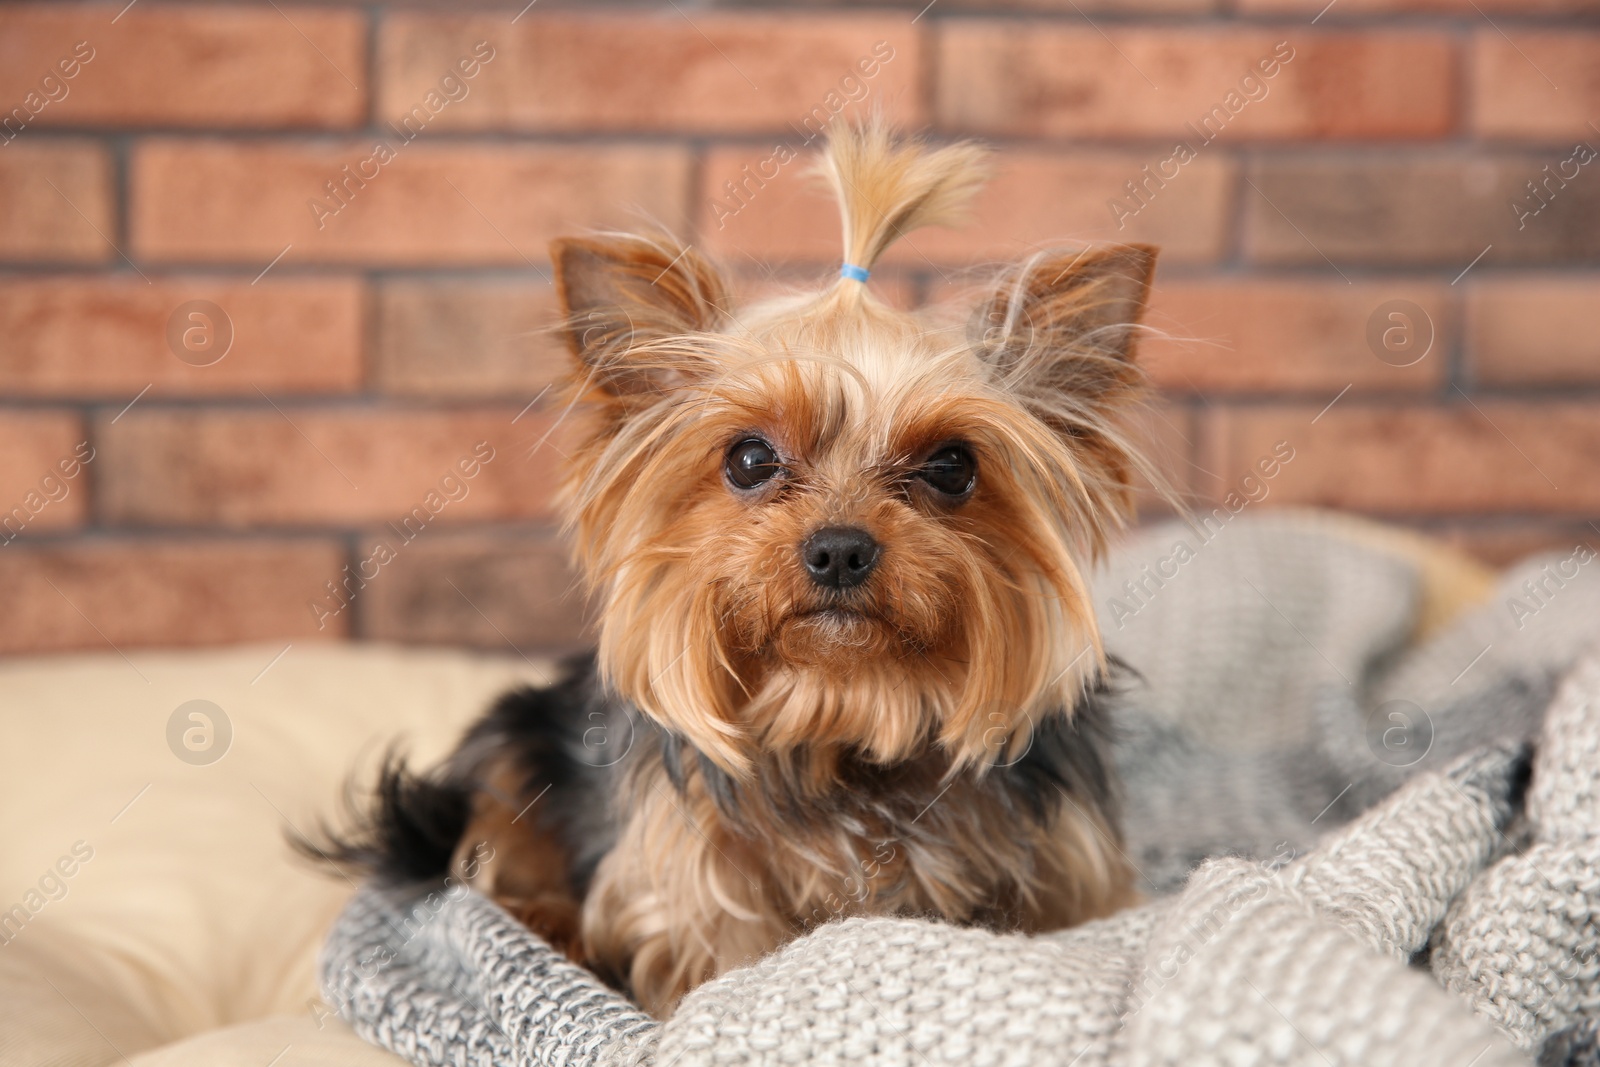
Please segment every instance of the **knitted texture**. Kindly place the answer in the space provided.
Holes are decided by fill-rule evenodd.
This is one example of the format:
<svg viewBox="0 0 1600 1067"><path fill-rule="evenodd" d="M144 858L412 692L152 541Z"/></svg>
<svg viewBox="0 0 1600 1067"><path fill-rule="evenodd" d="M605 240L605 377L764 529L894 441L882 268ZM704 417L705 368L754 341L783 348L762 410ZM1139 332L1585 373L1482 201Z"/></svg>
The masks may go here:
<svg viewBox="0 0 1600 1067"><path fill-rule="evenodd" d="M334 926L321 962L324 996L364 1039L389 1049L417 1064L629 1064L648 1062L658 1027L654 1020L534 936L499 907L476 893L438 893L419 900L368 888L357 893Z"/></svg>
<svg viewBox="0 0 1600 1067"><path fill-rule="evenodd" d="M1531 559L1505 574L1493 599L1422 645L1409 646L1423 595L1420 575L1411 562L1353 542L1341 524L1311 515L1245 513L1207 537L1180 523L1157 527L1125 543L1096 577L1094 591L1108 650L1139 672L1117 712L1125 837L1150 890L1171 891L1204 857L1230 853L1260 858L1306 851L1325 831L1370 807L1409 777L1498 738L1531 736L1561 676L1600 634L1600 560L1582 567L1529 618L1510 611L1510 602L1530 602L1523 585L1568 554Z"/></svg>
<svg viewBox="0 0 1600 1067"><path fill-rule="evenodd" d="M1154 897L1146 905L1070 930L1031 939L910 919L854 919L833 923L691 993L669 1023L657 1024L475 893L418 902L364 888L332 931L323 964L325 994L362 1035L420 1065L857 1063L917 1067L936 1063L1102 1065L1193 1064L1389 1064L1489 1067L1516 1063L1594 1065L1600 808L1600 657L1572 671L1538 732L1558 679L1600 635L1600 582L1585 574L1562 585L1531 618L1506 604L1542 560L1509 574L1497 598L1418 648L1406 648L1421 597L1419 576L1399 558L1356 546L1313 521L1239 517L1209 541L1175 525L1138 537L1113 558L1096 587L1110 646L1143 674L1127 691L1118 753L1127 793L1127 848ZM1129 610L1125 585L1185 536L1198 550ZM1530 770L1526 737L1538 736Z"/></svg>
<svg viewBox="0 0 1600 1067"><path fill-rule="evenodd" d="M1586 660L1567 680L1548 712L1547 734L1562 741L1545 745L1535 759L1533 783L1528 791L1526 840L1506 844L1514 849L1455 901L1438 935L1432 958L1433 970L1446 987L1463 996L1522 1048L1536 1048L1553 1034L1600 1013L1600 794L1596 788L1600 753L1600 658Z"/></svg>

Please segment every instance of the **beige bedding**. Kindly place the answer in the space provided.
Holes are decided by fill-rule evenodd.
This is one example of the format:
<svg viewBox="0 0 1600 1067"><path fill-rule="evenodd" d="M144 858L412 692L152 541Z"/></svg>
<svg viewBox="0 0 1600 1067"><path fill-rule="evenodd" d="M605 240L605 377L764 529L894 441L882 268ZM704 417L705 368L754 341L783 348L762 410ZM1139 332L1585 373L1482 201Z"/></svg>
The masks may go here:
<svg viewBox="0 0 1600 1067"><path fill-rule="evenodd" d="M393 1057L363 1045L318 1006L314 962L325 929L353 887L295 860L283 842L286 823L307 829L337 806L343 780L356 763L369 768L392 738L403 735L423 761L442 755L460 731L504 686L542 674L523 659L378 647L296 645L266 671L282 645L168 654L98 654L15 661L0 666L0 730L7 762L0 781L0 1058L3 1065L189 1064L265 1064L289 1046L275 1067L328 1063L396 1063ZM168 721L178 707L199 698L223 708L234 734L224 755L210 763L185 762L168 746ZM190 735L194 760L213 755L222 731L214 722L209 753L203 733ZM205 729L185 716L185 729Z"/></svg>

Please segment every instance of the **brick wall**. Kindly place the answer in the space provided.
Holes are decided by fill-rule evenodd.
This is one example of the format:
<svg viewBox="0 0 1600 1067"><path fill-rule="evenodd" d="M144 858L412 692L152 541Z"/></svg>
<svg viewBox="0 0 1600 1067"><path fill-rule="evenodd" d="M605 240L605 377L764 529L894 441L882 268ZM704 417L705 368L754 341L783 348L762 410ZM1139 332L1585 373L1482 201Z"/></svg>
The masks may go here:
<svg viewBox="0 0 1600 1067"><path fill-rule="evenodd" d="M540 649L574 640L580 614L549 518L554 412L540 395L560 355L542 330L552 305L544 245L556 234L653 215L724 258L750 291L829 269L838 257L832 207L807 192L779 144L799 149L820 117L858 97L938 136L981 135L1002 147L1000 171L969 230L922 233L895 249L873 284L907 305L942 295L962 267L1054 239L1143 239L1165 247L1145 358L1165 397L1157 435L1174 479L1200 503L1217 500L1281 439L1296 450L1265 503L1346 507L1447 534L1493 560L1600 533L1600 160L1600 0L952 0L868 9L813 3L603 7L463 1L452 5L116 2L0 6L0 347L0 506L11 521L0 546L0 651L16 652L360 637ZM347 603L326 591L349 567L378 574Z"/></svg>

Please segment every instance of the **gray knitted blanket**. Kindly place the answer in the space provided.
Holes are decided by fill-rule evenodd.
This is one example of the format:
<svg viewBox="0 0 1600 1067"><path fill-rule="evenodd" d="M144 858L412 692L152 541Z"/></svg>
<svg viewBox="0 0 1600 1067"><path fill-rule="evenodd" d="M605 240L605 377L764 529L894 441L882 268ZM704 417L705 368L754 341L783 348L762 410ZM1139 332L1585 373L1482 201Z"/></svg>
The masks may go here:
<svg viewBox="0 0 1600 1067"><path fill-rule="evenodd" d="M1146 532L1119 550L1095 586L1110 649L1140 671L1120 713L1128 853L1146 880L1150 903L1072 930L1030 939L909 919L853 919L829 924L753 965L699 987L663 1025L548 948L480 895L409 899L369 888L357 893L332 932L323 959L324 994L361 1035L420 1065L855 1063L912 1067L945 1063L1041 1065L1252 1064L1496 1067L1507 1064L1600 1065L1600 568L1588 551L1532 560L1508 573L1492 600L1419 645L1411 642L1422 600L1422 577L1400 556L1358 545L1315 517L1239 517L1209 536L1175 524Z"/></svg>

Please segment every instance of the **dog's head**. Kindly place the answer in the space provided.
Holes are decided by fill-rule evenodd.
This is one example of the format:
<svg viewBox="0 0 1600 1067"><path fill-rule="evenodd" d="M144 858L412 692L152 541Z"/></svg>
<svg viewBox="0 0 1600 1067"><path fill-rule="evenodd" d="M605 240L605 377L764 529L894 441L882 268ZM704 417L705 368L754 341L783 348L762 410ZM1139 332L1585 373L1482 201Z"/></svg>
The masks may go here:
<svg viewBox="0 0 1600 1067"><path fill-rule="evenodd" d="M1119 417L1140 391L1131 357L1156 253L1145 246L1118 246L1035 255L1002 274L959 320L894 311L848 275L822 291L735 310L717 270L694 250L664 236L607 235L556 241L553 252L575 366L570 389L583 424L562 496L581 569L600 600L601 665L609 684L732 774L746 774L760 753L811 745L849 747L885 763L937 745L955 765L981 764L1022 742L1040 710L1071 705L1103 660L1083 570L1130 509L1130 476L1141 464ZM859 277L895 238L916 226L951 221L983 179L985 153L969 143L930 150L872 124L835 135L822 166L843 206L846 261Z"/></svg>

